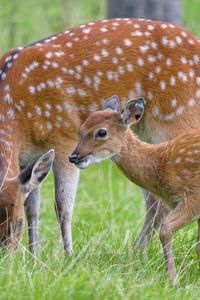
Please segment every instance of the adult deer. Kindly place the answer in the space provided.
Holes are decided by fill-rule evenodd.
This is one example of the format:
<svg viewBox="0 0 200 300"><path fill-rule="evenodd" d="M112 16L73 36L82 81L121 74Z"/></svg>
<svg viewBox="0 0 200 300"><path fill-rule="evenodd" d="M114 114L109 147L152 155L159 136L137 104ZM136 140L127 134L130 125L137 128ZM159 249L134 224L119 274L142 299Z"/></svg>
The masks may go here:
<svg viewBox="0 0 200 300"><path fill-rule="evenodd" d="M72 246L71 227L73 207L79 175L78 169L68 162L67 158L75 146L79 138L79 130L80 126L91 112L101 108L104 101L112 94L117 94L123 102L132 97L143 97L146 101L146 108L144 118L137 127L136 131L142 139L150 142L159 143L172 138L178 134L192 128L200 128L200 110L198 102L200 97L200 83L199 56L200 42L190 33L170 23L155 22L146 20L126 19L115 19L89 23L57 34L22 48L12 49L0 58L0 88L1 106L0 123L1 183L6 176L12 177L19 174L19 165L25 166L35 158L51 148L55 149L55 158L54 165L56 209L60 223L64 247L68 255L72 254ZM39 194L39 190L35 189L28 197L25 204L28 217L29 233L29 243L34 247L37 243L37 226ZM143 242L153 226L160 225L155 216L157 203L152 197L148 197L147 204L148 213L144 228L140 236L139 245Z"/></svg>
<svg viewBox="0 0 200 300"><path fill-rule="evenodd" d="M158 196L171 211L163 220L160 231L160 237L163 247L169 279L174 281L176 277L176 270L172 248L172 234L177 230L190 223L194 220L198 220L198 235L197 250L199 265L200 263L200 198L199 194L200 176L200 129L193 130L186 133L181 134L176 138L164 143L158 145L142 142L128 127L139 122L142 117L144 110L144 103L142 98L129 100L123 111L120 112L118 97L112 97L105 105L105 110L96 112L89 116L81 128L81 135L79 143L69 158L70 162L74 163L78 167L82 169L87 167L91 164L110 158L114 161L121 171L134 183Z"/></svg>

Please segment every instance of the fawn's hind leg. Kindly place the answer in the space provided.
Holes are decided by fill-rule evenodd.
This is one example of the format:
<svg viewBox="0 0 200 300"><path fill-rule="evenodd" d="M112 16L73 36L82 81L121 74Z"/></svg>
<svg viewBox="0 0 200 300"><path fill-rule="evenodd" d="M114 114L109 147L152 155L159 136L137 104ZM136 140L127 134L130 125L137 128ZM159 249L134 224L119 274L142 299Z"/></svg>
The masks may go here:
<svg viewBox="0 0 200 300"><path fill-rule="evenodd" d="M160 233L160 238L163 248L163 249L166 265L168 276L171 281L174 281L176 277L176 268L175 266L173 253L172 246L172 234L177 230L181 228L192 221L195 216L195 208L194 210L192 206L191 208L192 202L191 200L190 202L188 198L181 201L174 210L169 213L169 214L164 220L161 226Z"/></svg>

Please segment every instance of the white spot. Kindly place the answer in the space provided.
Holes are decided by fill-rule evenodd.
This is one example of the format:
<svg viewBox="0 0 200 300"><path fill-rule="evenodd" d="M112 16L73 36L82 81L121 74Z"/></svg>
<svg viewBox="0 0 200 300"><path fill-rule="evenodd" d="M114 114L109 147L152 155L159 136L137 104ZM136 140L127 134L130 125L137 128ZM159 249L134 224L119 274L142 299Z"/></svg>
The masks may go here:
<svg viewBox="0 0 200 300"><path fill-rule="evenodd" d="M48 130L52 130L53 127L51 123L49 121L47 124L47 128Z"/></svg>
<svg viewBox="0 0 200 300"><path fill-rule="evenodd" d="M89 61L85 59L83 61L82 59L82 64L85 66L89 65Z"/></svg>
<svg viewBox="0 0 200 300"><path fill-rule="evenodd" d="M163 24L165 23L161 24L161 26L159 26L163 29L166 29L167 28L167 24Z"/></svg>
<svg viewBox="0 0 200 300"><path fill-rule="evenodd" d="M138 47L140 48L140 52L142 53L146 53L148 51L149 47L146 45Z"/></svg>
<svg viewBox="0 0 200 300"><path fill-rule="evenodd" d="M163 91L166 87L166 82L163 80L161 80L160 83L160 87Z"/></svg>
<svg viewBox="0 0 200 300"><path fill-rule="evenodd" d="M49 118L51 114L49 111L45 111L44 113L47 118Z"/></svg>
<svg viewBox="0 0 200 300"><path fill-rule="evenodd" d="M102 59L101 58L99 55L95 54L93 57L94 60L98 62Z"/></svg>
<svg viewBox="0 0 200 300"><path fill-rule="evenodd" d="M184 82L186 82L188 80L187 76L188 75L180 71L178 73L178 78Z"/></svg>
<svg viewBox="0 0 200 300"><path fill-rule="evenodd" d="M32 118L32 113L31 112L27 112L27 118L30 119Z"/></svg>
<svg viewBox="0 0 200 300"><path fill-rule="evenodd" d="M194 99L190 98L192 99L189 99L188 104L189 107L191 107L195 106L196 103Z"/></svg>
<svg viewBox="0 0 200 300"><path fill-rule="evenodd" d="M196 81L197 85L200 85L200 77L196 77Z"/></svg>
<svg viewBox="0 0 200 300"><path fill-rule="evenodd" d="M129 63L126 65L126 67L128 72L133 72L133 65Z"/></svg>
<svg viewBox="0 0 200 300"><path fill-rule="evenodd" d="M107 32L109 30L105 27L101 27L100 30L102 32Z"/></svg>
<svg viewBox="0 0 200 300"><path fill-rule="evenodd" d="M186 57L182 56L181 55L181 59L180 59L183 64L187 64L187 60Z"/></svg>
<svg viewBox="0 0 200 300"><path fill-rule="evenodd" d="M151 63L155 63L156 61L156 57L152 55L149 55L148 57L148 61Z"/></svg>
<svg viewBox="0 0 200 300"><path fill-rule="evenodd" d="M137 64L140 66L143 66L144 65L144 61L140 56L137 60Z"/></svg>
<svg viewBox="0 0 200 300"><path fill-rule="evenodd" d="M200 97L200 90L199 88L196 92L196 95L199 99Z"/></svg>
<svg viewBox="0 0 200 300"><path fill-rule="evenodd" d="M57 112L59 112L59 113L63 111L61 110L63 110L61 105L60 104L56 104L55 107Z"/></svg>
<svg viewBox="0 0 200 300"><path fill-rule="evenodd" d="M109 52L105 49L103 49L101 50L101 54L104 58L105 57L109 56Z"/></svg>
<svg viewBox="0 0 200 300"><path fill-rule="evenodd" d="M14 120L14 111L11 109L10 108L7 112L7 116L9 120Z"/></svg>
<svg viewBox="0 0 200 300"><path fill-rule="evenodd" d="M171 103L172 107L176 107L177 104L177 100L176 99L172 99Z"/></svg>
<svg viewBox="0 0 200 300"><path fill-rule="evenodd" d="M90 77L86 76L84 76L84 81L87 86L89 86L91 84L91 80Z"/></svg>
<svg viewBox="0 0 200 300"><path fill-rule="evenodd" d="M130 39L125 39L124 41L124 45L130 47L128 46L132 46L133 43L132 42Z"/></svg>
<svg viewBox="0 0 200 300"><path fill-rule="evenodd" d="M178 36L176 36L175 39L177 43L177 44L181 44L182 42L182 38Z"/></svg>
<svg viewBox="0 0 200 300"><path fill-rule="evenodd" d="M151 111L152 111L152 115L155 117L159 116L159 112L160 114L159 109L157 106L154 106Z"/></svg>
<svg viewBox="0 0 200 300"><path fill-rule="evenodd" d="M74 86L71 86L67 87L66 91L67 89L67 94L71 95L76 93L76 90Z"/></svg>
<svg viewBox="0 0 200 300"><path fill-rule="evenodd" d="M172 65L172 60L169 58L166 59L166 64L168 67Z"/></svg>
<svg viewBox="0 0 200 300"><path fill-rule="evenodd" d="M156 73L160 73L161 71L161 67L160 66L156 66L155 71Z"/></svg>
<svg viewBox="0 0 200 300"><path fill-rule="evenodd" d="M181 158L176 158L175 163L177 164L181 162Z"/></svg>
<svg viewBox="0 0 200 300"><path fill-rule="evenodd" d="M34 86L29 86L29 88L28 88L30 93L33 94L35 94L36 90Z"/></svg>
<svg viewBox="0 0 200 300"><path fill-rule="evenodd" d="M66 45L69 49L70 48L72 47L72 42L67 42Z"/></svg>
<svg viewBox="0 0 200 300"><path fill-rule="evenodd" d="M136 92L138 95L139 97L142 93L142 86L140 82L136 82L135 84L135 88Z"/></svg>
<svg viewBox="0 0 200 300"><path fill-rule="evenodd" d="M77 91L79 96L83 97L87 96L87 92L82 89L78 88Z"/></svg>
<svg viewBox="0 0 200 300"><path fill-rule="evenodd" d="M50 58L54 55L53 54L52 52L47 52L45 56L47 57L45 58Z"/></svg>
<svg viewBox="0 0 200 300"><path fill-rule="evenodd" d="M64 110L70 113L72 112L72 105L71 105L67 102L65 100L64 105Z"/></svg>
<svg viewBox="0 0 200 300"><path fill-rule="evenodd" d="M112 58L112 63L115 64L117 64L118 63L118 59L115 57Z"/></svg>
<svg viewBox="0 0 200 300"><path fill-rule="evenodd" d="M37 115L41 116L42 115L41 108L37 105L35 105L35 111Z"/></svg>
<svg viewBox="0 0 200 300"><path fill-rule="evenodd" d="M114 74L113 71L107 71L107 79L109 80L113 80L114 76L112 75Z"/></svg>
<svg viewBox="0 0 200 300"><path fill-rule="evenodd" d="M87 27L89 28L84 28L83 31L84 34L89 34L92 30L92 28L91 28Z"/></svg>
<svg viewBox="0 0 200 300"><path fill-rule="evenodd" d="M152 31L153 29L154 31L154 26L153 25L149 25L148 24L147 29Z"/></svg>
<svg viewBox="0 0 200 300"><path fill-rule="evenodd" d="M153 80L154 76L154 75L151 71L148 75L149 80Z"/></svg>
<svg viewBox="0 0 200 300"><path fill-rule="evenodd" d="M166 36L163 36L161 40L161 41L163 45L167 45L169 42Z"/></svg>
<svg viewBox="0 0 200 300"><path fill-rule="evenodd" d="M60 50L60 51L55 52L55 56L59 58L64 56L66 54L64 52Z"/></svg>
<svg viewBox="0 0 200 300"><path fill-rule="evenodd" d="M170 77L170 82L171 86L174 86L176 83L176 78L173 76Z"/></svg>
<svg viewBox="0 0 200 300"><path fill-rule="evenodd" d="M176 115L179 116L185 111L185 108L182 106L180 106L176 111Z"/></svg>
<svg viewBox="0 0 200 300"><path fill-rule="evenodd" d="M120 55L124 52L123 51L120 47L116 47L115 50L115 52L119 55Z"/></svg>

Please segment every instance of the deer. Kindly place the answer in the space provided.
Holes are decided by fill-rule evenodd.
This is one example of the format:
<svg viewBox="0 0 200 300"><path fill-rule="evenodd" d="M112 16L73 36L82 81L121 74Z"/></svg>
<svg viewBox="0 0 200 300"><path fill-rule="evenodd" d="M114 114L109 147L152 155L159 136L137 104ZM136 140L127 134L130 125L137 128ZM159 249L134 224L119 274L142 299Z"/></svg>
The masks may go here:
<svg viewBox="0 0 200 300"><path fill-rule="evenodd" d="M14 165L12 167L6 166L7 170L12 171L13 177L7 176L4 177L4 182L2 182L2 186L5 187L1 190L0 213L0 245L6 247L11 243L10 253L15 253L19 245L23 231L24 219L24 204L28 196L32 191L40 186L46 177L50 170L52 166L54 158L54 150L52 149L43 155L36 161L28 166L20 172Z"/></svg>
<svg viewBox="0 0 200 300"><path fill-rule="evenodd" d="M172 236L174 232L195 220L198 222L198 233L197 248L198 262L200 266L200 200L199 196L200 172L200 129L196 129L181 134L167 142L156 144L151 144L141 141L134 132L130 130L130 126L138 123L142 118L144 111L145 104L143 98L138 98L129 100L122 111L120 111L120 103L117 96L113 96L105 103L103 111L98 111L91 114L81 127L79 143L69 157L69 161L82 170L92 164L100 162L107 159L111 159L129 180L155 195L159 197L163 203L170 211L168 215L163 219L160 230L160 238L163 248L167 271L169 279L174 282L176 278L176 269L174 261L172 246Z"/></svg>
<svg viewBox="0 0 200 300"><path fill-rule="evenodd" d="M102 105L110 95L117 94L121 100L121 108L128 99L135 97L143 97L146 103L144 116L134 129L136 133L144 141L157 144L171 139L184 131L200 128L200 110L199 106L200 94L200 41L189 32L174 24L140 19L117 18L92 22L75 27L53 35L25 46L12 49L0 57L0 97L1 101L0 124L0 156L1 168L0 181L4 191L5 178L19 175L20 170L26 167L50 149L54 149L55 155L53 170L55 185L55 209L60 226L65 255L71 255L73 251L72 234L72 221L74 204L79 178L79 169L68 161L68 157L78 142L80 127L84 122L91 112L102 109ZM145 223L138 239L138 247L144 246L153 235L149 234L157 229L164 215L168 212L152 194L146 199L147 213ZM24 204L28 222L30 251L37 252L38 244L39 187L29 193ZM16 203L18 199L13 194Z"/></svg>

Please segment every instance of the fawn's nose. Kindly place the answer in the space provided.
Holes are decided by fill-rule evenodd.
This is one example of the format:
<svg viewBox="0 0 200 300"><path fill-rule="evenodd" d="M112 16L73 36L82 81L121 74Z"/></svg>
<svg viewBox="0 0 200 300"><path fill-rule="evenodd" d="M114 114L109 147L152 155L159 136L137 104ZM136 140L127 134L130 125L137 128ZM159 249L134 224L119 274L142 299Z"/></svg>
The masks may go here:
<svg viewBox="0 0 200 300"><path fill-rule="evenodd" d="M70 162L71 163L75 163L78 158L78 153L72 153L68 158Z"/></svg>

